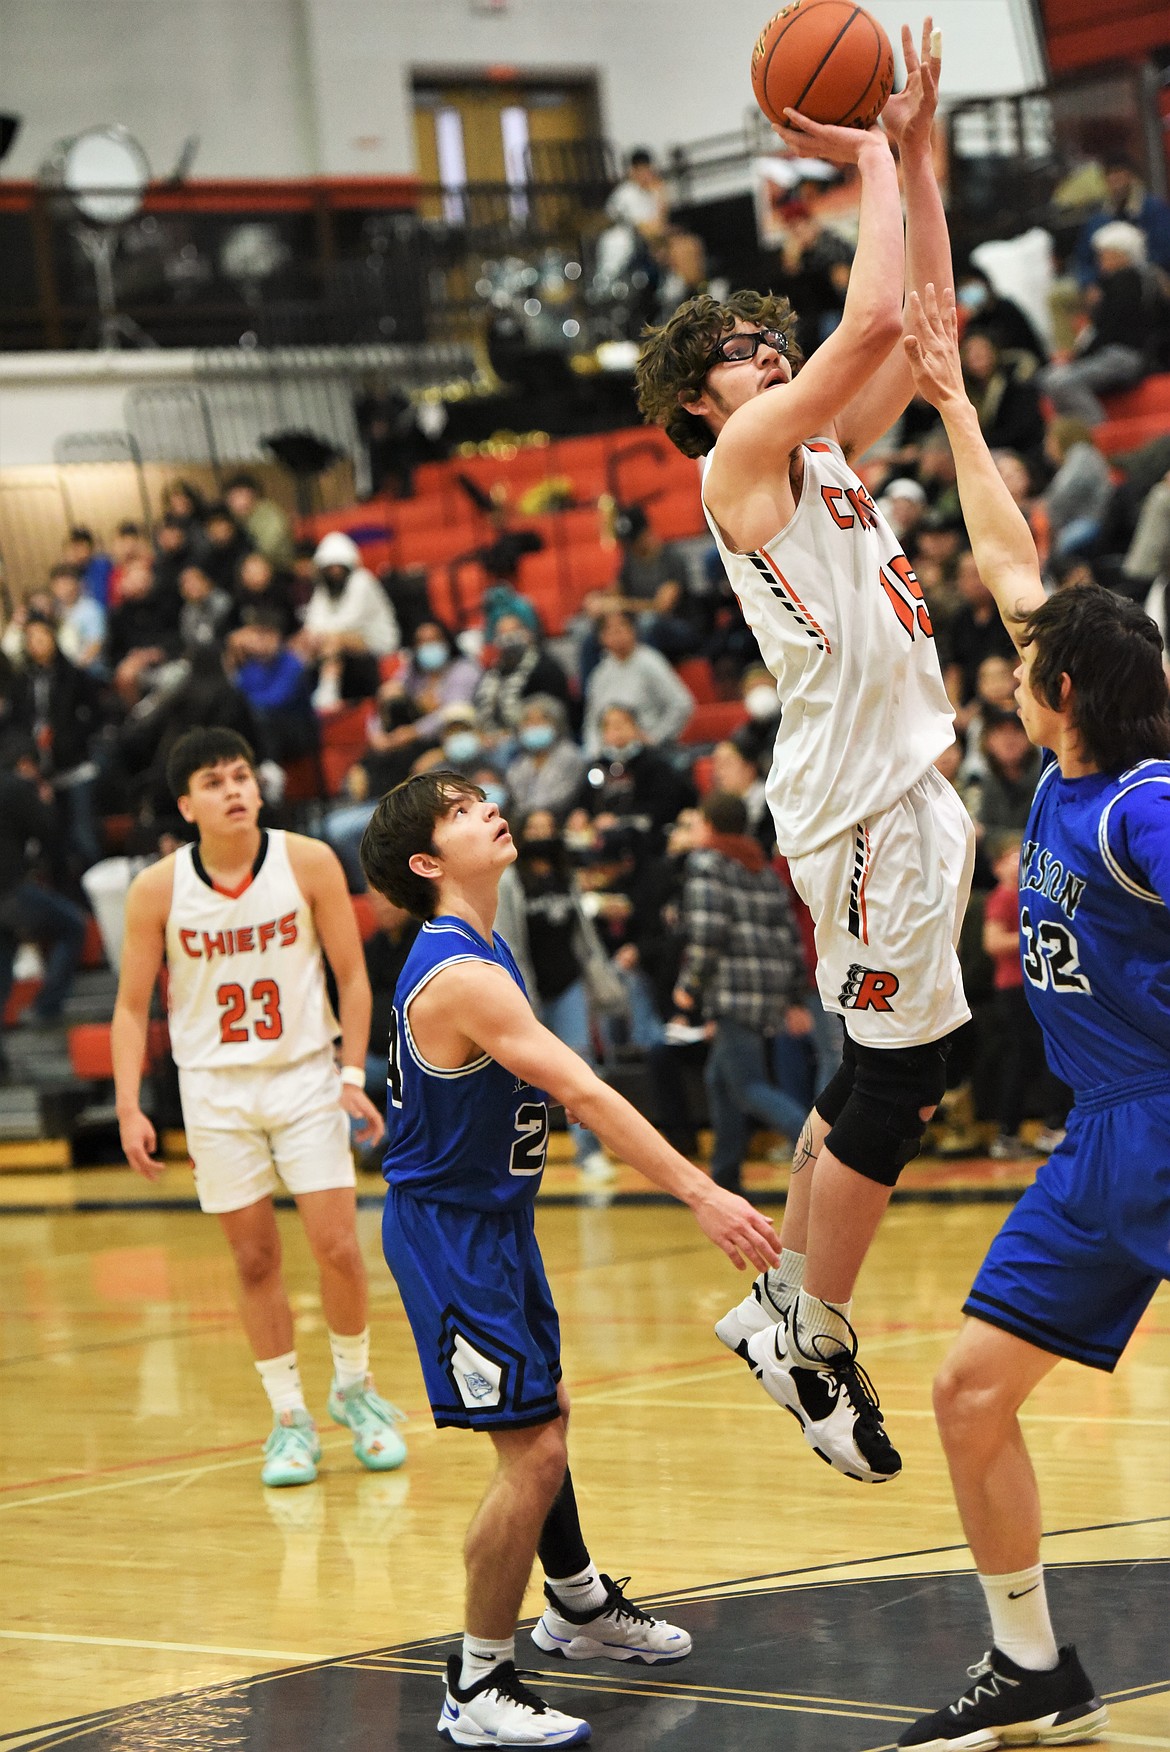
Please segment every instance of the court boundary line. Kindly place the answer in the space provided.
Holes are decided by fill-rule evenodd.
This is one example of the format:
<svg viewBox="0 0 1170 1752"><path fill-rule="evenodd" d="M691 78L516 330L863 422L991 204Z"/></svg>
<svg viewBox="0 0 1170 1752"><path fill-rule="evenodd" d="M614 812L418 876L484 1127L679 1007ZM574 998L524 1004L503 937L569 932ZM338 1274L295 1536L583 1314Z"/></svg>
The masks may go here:
<svg viewBox="0 0 1170 1752"><path fill-rule="evenodd" d="M36 1746L36 1752L51 1752L54 1747L65 1746L79 1734L123 1718L132 1711L144 1716L189 1699L214 1697L243 1688L269 1684L286 1677L336 1668L354 1668L368 1662L372 1671L378 1659L396 1655L408 1661L410 1649L433 1648L459 1640L458 1630L405 1643L279 1667L269 1672L220 1681L101 1710L94 1713L0 1735L0 1745L16 1746L17 1741ZM833 1709L831 1699L824 1700L828 1708L807 1710L793 1703L751 1704L747 1707L770 1708L785 1713L833 1714L861 1721L890 1720L898 1726L903 1712L913 1719L910 1705L873 1705L874 1714L856 1715L849 1709ZM547 1684L558 1684L564 1689L583 1689L617 1695L653 1696L647 1687L628 1688L606 1684L605 1676L580 1675L573 1676L548 1673ZM1169 1515L1058 1530L1052 1537L1133 1526L1156 1525L1170 1520ZM1108 1700L1117 1702L1136 1701L1146 1696L1159 1696L1170 1684L1170 1680L1147 1682L1119 1693L1106 1694ZM1109 1560L1053 1566L1064 1569L1135 1568L1150 1563L1168 1564L1168 1559ZM684 1695L698 1703L730 1704L735 1700L709 1694L713 1688L702 1687L692 1691L680 1687L661 1694L673 1700ZM739 1583L725 1582L700 1588L686 1597L700 1603L713 1597L710 1587L735 1588ZM947 1577L955 1572L932 1570L901 1577L875 1578L896 1581ZM774 1572L779 1580L788 1575L815 1574L824 1569L847 1566L834 1564L809 1566L790 1572ZM929 1548L921 1553L907 1552L905 1556L932 1555L966 1546ZM853 1560L856 1564L891 1561L889 1555ZM53 1734L62 1729L67 1730L61 1738L36 1740L36 1735ZM667 1599L684 1603L677 1594L654 1596L654 1603ZM889 1742L866 1752L889 1752L895 1743ZM527 1619L518 1624L518 1630L526 1628L537 1620ZM848 1585L848 1577L836 1582L815 1585ZM420 1670L404 1666L406 1673ZM898 1715L883 1713L887 1708Z"/></svg>

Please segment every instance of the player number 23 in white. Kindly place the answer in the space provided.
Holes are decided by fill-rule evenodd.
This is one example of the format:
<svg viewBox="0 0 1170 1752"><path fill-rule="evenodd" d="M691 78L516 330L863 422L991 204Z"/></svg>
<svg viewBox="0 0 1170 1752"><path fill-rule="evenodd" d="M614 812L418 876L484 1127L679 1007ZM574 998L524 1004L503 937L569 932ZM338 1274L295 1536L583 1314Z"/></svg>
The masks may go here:
<svg viewBox="0 0 1170 1752"><path fill-rule="evenodd" d="M1026 904L1020 911L1020 927L1023 951L1022 960L1023 970L1031 983L1042 990L1050 985L1054 992L1070 992L1091 993L1090 982L1080 967L1077 941L1071 930L1060 921L1044 920L1035 925Z"/></svg>

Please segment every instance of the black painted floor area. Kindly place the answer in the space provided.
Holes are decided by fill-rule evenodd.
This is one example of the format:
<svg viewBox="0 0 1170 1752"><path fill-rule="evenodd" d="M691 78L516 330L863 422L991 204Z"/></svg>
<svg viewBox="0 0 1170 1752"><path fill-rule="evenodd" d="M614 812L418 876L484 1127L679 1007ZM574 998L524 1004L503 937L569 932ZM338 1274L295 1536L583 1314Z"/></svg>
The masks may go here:
<svg viewBox="0 0 1170 1752"><path fill-rule="evenodd" d="M981 1595L967 1572L852 1581L674 1601L661 1611L695 1635L695 1654L677 1667L650 1669L612 1663L552 1664L520 1632L518 1661L541 1675L533 1686L559 1707L588 1717L600 1752L644 1752L666 1744L680 1752L870 1752L893 1745L907 1722L952 1698L967 1685L966 1670L987 1645ZM21 1752L321 1752L396 1752L441 1746L434 1729L442 1700L441 1672L455 1637L367 1653L144 1703L45 1728ZM1075 1642L1099 1692L1108 1699L1170 1691L1170 1561L1148 1561L1049 1568L1048 1590L1059 1641Z"/></svg>

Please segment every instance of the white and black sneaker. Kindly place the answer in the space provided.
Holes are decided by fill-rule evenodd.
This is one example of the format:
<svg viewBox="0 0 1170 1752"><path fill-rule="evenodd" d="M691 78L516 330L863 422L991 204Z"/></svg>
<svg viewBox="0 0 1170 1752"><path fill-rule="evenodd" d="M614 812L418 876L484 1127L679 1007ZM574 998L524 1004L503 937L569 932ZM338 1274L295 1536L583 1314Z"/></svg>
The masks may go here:
<svg viewBox="0 0 1170 1752"><path fill-rule="evenodd" d="M437 1726L439 1734L456 1745L468 1747L495 1746L545 1747L582 1745L591 1739L589 1723L554 1710L523 1684L512 1661L504 1661L464 1691L458 1683L463 1665L460 1654L450 1655L447 1670L447 1692Z"/></svg>
<svg viewBox="0 0 1170 1752"><path fill-rule="evenodd" d="M1109 1716L1071 1645L1060 1649L1058 1667L1047 1672L1021 1668L995 1647L967 1671L974 1682L953 1704L912 1724L896 1744L926 1752L988 1752L1004 1746L1059 1745L1092 1741L1106 1724Z"/></svg>
<svg viewBox="0 0 1170 1752"><path fill-rule="evenodd" d="M692 1650L692 1639L685 1630L648 1615L627 1599L622 1591L629 1577L615 1581L602 1574L601 1579L607 1590L606 1604L590 1612L578 1612L565 1605L546 1582L544 1590L549 1605L531 1632L533 1641L543 1653L571 1660L605 1658L647 1664L667 1664L683 1660Z"/></svg>
<svg viewBox="0 0 1170 1752"><path fill-rule="evenodd" d="M769 1328L784 1318L784 1310L773 1299L768 1286L769 1272L763 1272L756 1277L747 1296L715 1324L715 1334L726 1347L752 1366L748 1350L748 1340L756 1334Z"/></svg>
<svg viewBox="0 0 1170 1752"><path fill-rule="evenodd" d="M878 1400L869 1377L857 1361L857 1334L849 1327L852 1349L828 1353L829 1340L816 1336L813 1343L826 1349L824 1360L812 1365L790 1347L790 1316L748 1340L748 1362L770 1396L798 1419L807 1442L824 1461L851 1478L866 1482L884 1482L898 1475L902 1461L886 1434Z"/></svg>

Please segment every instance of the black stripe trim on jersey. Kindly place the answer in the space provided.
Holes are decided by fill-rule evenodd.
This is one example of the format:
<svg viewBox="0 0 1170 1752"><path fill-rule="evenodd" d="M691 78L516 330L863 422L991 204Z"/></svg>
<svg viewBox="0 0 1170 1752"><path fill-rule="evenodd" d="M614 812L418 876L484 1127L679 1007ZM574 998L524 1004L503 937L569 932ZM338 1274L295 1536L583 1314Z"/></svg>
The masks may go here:
<svg viewBox="0 0 1170 1752"><path fill-rule="evenodd" d="M760 575L765 585L776 600L780 602L800 627L822 652L826 651L827 643L821 629L799 609L790 596L774 582L766 561L756 551L745 555Z"/></svg>
<svg viewBox="0 0 1170 1752"><path fill-rule="evenodd" d="M206 870L201 857L199 846L196 842L192 849L192 862L195 873L204 884L218 894L224 893L217 886ZM260 844L257 855L252 865L251 878L253 882L259 874L267 854L269 843L269 836L267 830L261 830Z"/></svg>
<svg viewBox="0 0 1170 1752"><path fill-rule="evenodd" d="M862 929L860 913L860 898L867 867L868 848L864 827L858 824L855 828L854 858L849 890L848 915L847 925L848 933L861 940L865 940L866 936Z"/></svg>

